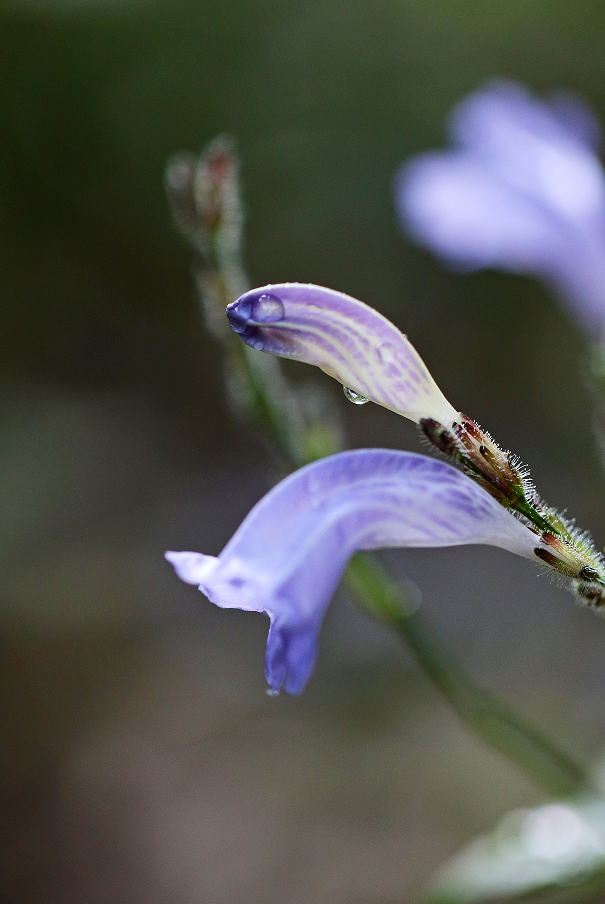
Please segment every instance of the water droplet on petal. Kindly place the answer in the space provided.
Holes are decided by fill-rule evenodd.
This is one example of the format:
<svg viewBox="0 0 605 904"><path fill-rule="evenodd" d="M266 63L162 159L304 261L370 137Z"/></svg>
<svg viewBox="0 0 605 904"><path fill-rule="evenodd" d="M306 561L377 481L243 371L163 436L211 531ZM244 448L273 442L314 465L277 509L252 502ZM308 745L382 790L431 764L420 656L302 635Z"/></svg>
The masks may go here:
<svg viewBox="0 0 605 904"><path fill-rule="evenodd" d="M387 364L392 364L395 360L395 349L392 344L387 342L377 347L376 352L379 359L382 363Z"/></svg>
<svg viewBox="0 0 605 904"><path fill-rule="evenodd" d="M252 304L251 319L258 323L271 323L278 322L284 318L285 311L283 303L277 296L269 294L263 294L254 300Z"/></svg>
<svg viewBox="0 0 605 904"><path fill-rule="evenodd" d="M362 395L347 387L343 385L343 391L346 398L354 404L358 405L362 405L368 403L369 399Z"/></svg>
<svg viewBox="0 0 605 904"><path fill-rule="evenodd" d="M275 697L279 696L279 690L275 690L272 688L268 688L266 691L267 696L271 697Z"/></svg>

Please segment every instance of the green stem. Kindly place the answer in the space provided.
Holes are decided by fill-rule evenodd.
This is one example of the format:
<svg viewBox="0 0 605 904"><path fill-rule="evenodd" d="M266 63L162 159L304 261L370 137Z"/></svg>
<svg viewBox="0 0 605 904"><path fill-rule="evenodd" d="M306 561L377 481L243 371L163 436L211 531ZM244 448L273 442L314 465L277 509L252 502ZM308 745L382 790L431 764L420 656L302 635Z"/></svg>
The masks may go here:
<svg viewBox="0 0 605 904"><path fill-rule="evenodd" d="M592 790L585 771L541 734L521 719L493 695L479 687L454 658L419 610L413 611L403 589L396 584L373 556L359 553L351 560L346 574L347 582L366 610L389 625L407 645L426 674L444 695L462 722L487 743L504 755L555 796L565 796Z"/></svg>
<svg viewBox="0 0 605 904"><path fill-rule="evenodd" d="M260 366L259 353L253 351L234 336L235 341L230 350L233 355L236 346L239 354L244 379L247 381L254 413L260 425L266 432L293 471L307 463L300 454L300 445L292 424L292 409L287 410L285 399L275 399L275 386L270 384L270 375ZM280 382L285 382L283 376L279 373Z"/></svg>

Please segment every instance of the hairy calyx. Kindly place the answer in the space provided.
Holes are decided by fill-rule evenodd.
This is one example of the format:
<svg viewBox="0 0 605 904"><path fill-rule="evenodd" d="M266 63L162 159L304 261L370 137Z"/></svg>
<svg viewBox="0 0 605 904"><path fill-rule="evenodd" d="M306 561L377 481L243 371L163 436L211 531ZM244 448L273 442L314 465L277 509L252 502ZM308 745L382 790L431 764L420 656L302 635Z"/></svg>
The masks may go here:
<svg viewBox="0 0 605 904"><path fill-rule="evenodd" d="M572 580L572 589L587 604L602 607L605 601L605 562L602 555L596 551L589 536L579 531L574 524L544 502L537 493L529 476L529 470L513 455L500 449L491 436L467 416L461 414L452 424L444 425L431 418L420 419L421 431L437 449L460 464L465 472L474 479L502 505L518 516L535 531L541 542L533 551L539 559L562 575Z"/></svg>

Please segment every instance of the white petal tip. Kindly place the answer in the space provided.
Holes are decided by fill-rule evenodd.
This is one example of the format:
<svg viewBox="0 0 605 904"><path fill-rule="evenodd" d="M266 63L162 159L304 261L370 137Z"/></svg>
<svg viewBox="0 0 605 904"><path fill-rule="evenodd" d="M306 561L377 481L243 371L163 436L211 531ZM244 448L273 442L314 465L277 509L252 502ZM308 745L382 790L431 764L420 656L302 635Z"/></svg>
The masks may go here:
<svg viewBox="0 0 605 904"><path fill-rule="evenodd" d="M165 556L166 560L172 564L179 578L185 582L193 585L198 586L206 579L209 573L218 561L216 557L210 556L195 552L184 552L166 551Z"/></svg>

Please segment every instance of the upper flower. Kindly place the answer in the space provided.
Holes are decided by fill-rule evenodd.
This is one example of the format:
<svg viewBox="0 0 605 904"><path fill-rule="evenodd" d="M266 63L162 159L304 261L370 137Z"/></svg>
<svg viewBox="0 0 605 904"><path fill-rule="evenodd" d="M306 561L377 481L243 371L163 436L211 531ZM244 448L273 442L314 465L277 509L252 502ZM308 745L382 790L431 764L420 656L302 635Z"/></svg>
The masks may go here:
<svg viewBox="0 0 605 904"><path fill-rule="evenodd" d="M226 312L232 327L248 345L260 350L314 364L360 395L419 423L424 418L433 418L443 424L450 424L459 416L440 391L424 363L405 335L373 308L345 294L325 288L306 284L286 283L249 291L227 307Z"/></svg>
<svg viewBox="0 0 605 904"><path fill-rule="evenodd" d="M450 116L448 132L454 146L453 150L424 154L403 165L396 176L396 205L402 223L412 235L452 264L468 269L491 267L535 275L551 284L569 303L575 316L591 336L599 331L605 321L605 175L595 152L599 134L593 114L576 99L560 95L542 103L513 82L492 82L457 105Z"/></svg>

